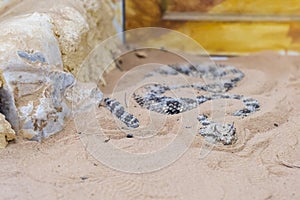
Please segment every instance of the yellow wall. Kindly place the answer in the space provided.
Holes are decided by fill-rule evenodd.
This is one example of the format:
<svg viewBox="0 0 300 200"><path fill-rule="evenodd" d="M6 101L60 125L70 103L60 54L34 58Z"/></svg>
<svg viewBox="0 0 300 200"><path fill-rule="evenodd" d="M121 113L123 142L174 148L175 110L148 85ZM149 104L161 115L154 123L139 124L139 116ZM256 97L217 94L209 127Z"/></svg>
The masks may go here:
<svg viewBox="0 0 300 200"><path fill-rule="evenodd" d="M162 20L163 10L166 5L162 6L162 1L158 0L126 0L126 28L129 29L152 26L159 27L163 27L179 31L188 35L198 42L211 54L245 54L265 50L281 50L300 51L300 22L238 22L180 21L170 21ZM277 0L270 1L264 0L246 0L242 1L238 0L194 0L184 1L174 0L169 2L173 5L167 7L167 10L177 11L179 7L184 11L195 11L196 8L202 12L211 13L217 13L270 14L276 15L283 14L288 14L295 15L300 14L300 5L299 0L285 0L287 1ZM172 43L172 39L166 36L165 41L166 45ZM210 4L203 4L203 2L210 2ZM187 50L194 51L186 46ZM207 6L207 9L203 8L203 5Z"/></svg>

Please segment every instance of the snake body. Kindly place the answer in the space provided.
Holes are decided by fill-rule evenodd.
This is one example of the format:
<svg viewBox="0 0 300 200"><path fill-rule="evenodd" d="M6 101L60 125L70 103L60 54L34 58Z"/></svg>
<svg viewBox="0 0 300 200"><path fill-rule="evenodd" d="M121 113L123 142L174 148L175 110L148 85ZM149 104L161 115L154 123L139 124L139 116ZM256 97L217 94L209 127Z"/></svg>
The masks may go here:
<svg viewBox="0 0 300 200"><path fill-rule="evenodd" d="M159 113L169 115L177 114L191 110L197 107L203 103L211 100L222 99L234 99L242 101L245 107L233 113L234 116L246 116L257 111L260 107L259 102L252 98L241 95L230 94L226 92L233 88L244 77L244 73L232 66L217 64L212 65L202 64L195 65L187 64L175 64L161 67L147 76L154 76L157 74L168 76L172 76L182 74L187 76L200 78L204 79L213 80L212 83L206 84L173 85L169 86L160 84L152 84L148 85L143 88L145 92L143 94L133 93L133 99L143 108ZM216 141L222 142L224 144L231 144L235 138L235 129L233 124L219 124L208 120L207 116L199 115L198 119L202 126L199 132L202 136L211 137ZM114 99L106 98L104 101L106 106L112 113L116 117L130 128L135 128L139 127L139 121L135 116L125 111L124 107ZM168 91L175 90L182 88L192 88L195 90L210 92L210 94L201 95L194 98L188 98L182 97L176 98L164 95Z"/></svg>
<svg viewBox="0 0 300 200"><path fill-rule="evenodd" d="M139 121L135 116L131 114L126 111L125 110L125 109L117 100L109 98L105 98L104 101L105 105L109 111L121 121L128 127L134 128L138 128L139 126Z"/></svg>

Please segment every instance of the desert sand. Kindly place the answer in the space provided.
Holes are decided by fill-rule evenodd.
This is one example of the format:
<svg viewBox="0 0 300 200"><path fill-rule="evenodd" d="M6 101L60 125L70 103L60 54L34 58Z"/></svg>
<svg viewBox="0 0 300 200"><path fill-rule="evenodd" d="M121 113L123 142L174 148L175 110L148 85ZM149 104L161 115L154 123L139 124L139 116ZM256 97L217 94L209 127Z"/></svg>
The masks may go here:
<svg viewBox="0 0 300 200"><path fill-rule="evenodd" d="M71 118L63 131L40 143L19 138L14 142L9 144L7 148L0 151L0 183L1 187L0 199L127 199L159 199L163 200L174 199L300 199L299 187L300 183L300 115L300 58L296 56L282 56L275 53L265 52L242 57L234 57L218 62L232 65L243 71L246 76L230 93L241 94L255 98L261 103L261 110L245 118L232 117L228 116L228 120L234 120L237 130L237 141L232 145L218 144L211 146L204 140L202 136L196 133L190 146L179 159L162 168L152 172L137 174L122 172L105 165L86 149L86 133L77 131L75 122ZM152 152L173 141L182 126L178 121L176 116L166 120L164 125L157 132L158 134L148 139L126 138L126 135L108 111L103 108L99 108L96 115L103 128L116 130L105 134L108 139L93 141L99 144L113 144L119 148L134 153L147 153ZM147 58L140 58L133 55L121 58L120 67L123 71L116 69L105 75L108 86L102 87L102 91L108 94L113 90L120 77L130 71L134 65L150 62L158 58L155 52L146 52ZM137 107L131 110L140 117L142 123L146 123L149 112ZM159 60L168 63L177 63L178 59L165 55ZM241 105L229 101L226 105L228 113ZM201 156L201 152L205 146L213 149L205 156ZM201 112L208 112L209 103L199 107Z"/></svg>

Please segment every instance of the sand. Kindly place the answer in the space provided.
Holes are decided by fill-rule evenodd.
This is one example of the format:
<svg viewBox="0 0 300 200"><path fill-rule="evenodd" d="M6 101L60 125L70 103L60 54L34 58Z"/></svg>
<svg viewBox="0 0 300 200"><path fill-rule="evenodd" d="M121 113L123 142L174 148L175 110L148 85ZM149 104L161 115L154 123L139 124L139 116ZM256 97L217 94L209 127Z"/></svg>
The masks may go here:
<svg viewBox="0 0 300 200"><path fill-rule="evenodd" d="M179 159L153 172L136 174L122 172L111 168L103 164L87 151L92 146L86 146L86 132L79 133L76 129L74 121L70 120L62 132L40 143L19 138L5 149L0 151L0 199L133 199L159 199L163 200L172 199L300 199L299 187L300 183L300 115L300 57L281 56L274 53L266 52L243 57L233 57L221 63L231 64L242 70L247 75L230 93L241 94L255 98L261 103L261 110L245 118L225 117L229 121L234 120L237 128L238 141L232 145L209 145L200 135L195 133L191 144ZM126 138L126 133L119 130L109 112L100 107L96 114L97 120L101 121L103 127L114 131L107 132L106 140L96 139L92 145L112 144L123 150L134 153L143 153L156 152L165 145L174 142L176 137L180 137L187 124L178 123L183 119L179 116L165 119L164 123L157 122L157 134L144 140L137 138ZM122 58L122 72L116 69L105 77L109 85L102 89L105 93L110 93L118 79L130 70L130 66L152 61L158 58L155 52L146 52L147 58L138 58L132 55ZM145 127L149 121L149 112L134 106L131 110L139 116ZM243 104L227 101L227 112L234 110ZM175 57L164 55L162 60L166 63L178 62ZM209 103L197 111L209 112ZM210 148L213 148L205 157L201 153ZM131 101L126 103L134 105ZM141 77L135 77L137 81Z"/></svg>

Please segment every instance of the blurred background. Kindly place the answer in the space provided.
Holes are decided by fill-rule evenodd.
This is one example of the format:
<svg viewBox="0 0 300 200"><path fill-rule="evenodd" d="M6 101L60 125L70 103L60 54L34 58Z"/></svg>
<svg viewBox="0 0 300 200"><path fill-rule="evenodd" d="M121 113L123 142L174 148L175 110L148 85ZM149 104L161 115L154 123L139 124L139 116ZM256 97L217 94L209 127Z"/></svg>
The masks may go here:
<svg viewBox="0 0 300 200"><path fill-rule="evenodd" d="M136 28L153 26L156 27L163 27L179 31L191 37L198 42L212 55L243 55L255 52L270 50L280 52L284 54L298 54L300 47L300 4L299 0L242 0L190 0L186 1L178 0L148 0L144 1L136 0L123 0L125 16L125 29L127 30ZM187 43L183 47L181 43L179 49L195 53ZM173 38L165 37L166 45L175 45Z"/></svg>

